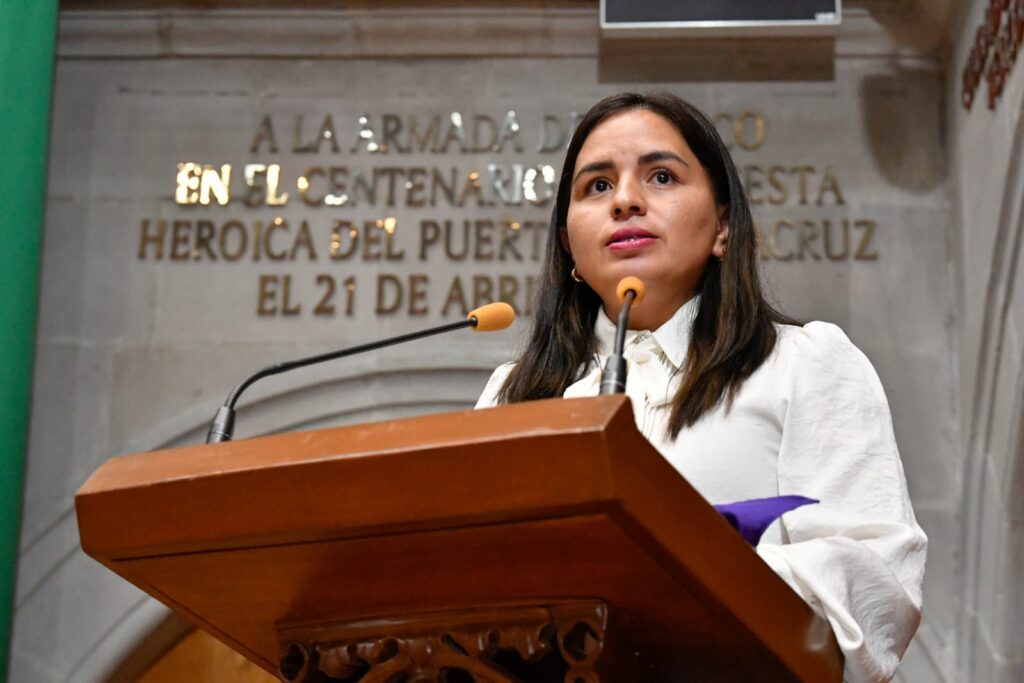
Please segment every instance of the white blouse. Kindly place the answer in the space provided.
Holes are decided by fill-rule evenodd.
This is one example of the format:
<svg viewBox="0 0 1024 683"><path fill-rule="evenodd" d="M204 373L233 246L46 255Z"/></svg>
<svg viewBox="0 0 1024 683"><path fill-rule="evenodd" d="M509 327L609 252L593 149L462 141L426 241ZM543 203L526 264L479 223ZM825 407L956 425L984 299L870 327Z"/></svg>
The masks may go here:
<svg viewBox="0 0 1024 683"><path fill-rule="evenodd" d="M762 365L742 385L729 410L722 404L672 440L667 431L672 399L677 389L699 300L695 297L656 331L629 332L625 347L628 370L626 387L640 431L683 476L712 504L792 494L821 500L787 513L765 533L756 549L759 555L799 595L830 622L845 657L844 679L850 683L885 681L892 677L919 623L927 538L915 521L884 392L873 366L836 325L816 321L801 327L780 325L777 345ZM583 378L566 389L565 398L598 395L601 371L614 339L614 323L599 314L596 329L600 353ZM495 369L476 407L492 407L513 363Z"/></svg>

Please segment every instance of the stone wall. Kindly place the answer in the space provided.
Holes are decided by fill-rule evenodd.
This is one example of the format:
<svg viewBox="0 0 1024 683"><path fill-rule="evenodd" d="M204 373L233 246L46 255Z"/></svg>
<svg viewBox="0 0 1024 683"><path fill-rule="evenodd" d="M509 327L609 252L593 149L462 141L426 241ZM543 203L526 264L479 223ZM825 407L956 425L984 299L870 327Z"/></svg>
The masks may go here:
<svg viewBox="0 0 1024 683"><path fill-rule="evenodd" d="M943 64L919 55L865 10L849 9L829 62L807 80L794 80L757 65L707 78L707 58L656 46L637 60L626 43L600 41L594 9L523 8L318 11L72 11L61 15L36 371L11 681L101 681L164 618L164 610L79 551L71 498L86 476L110 455L199 442L228 389L247 372L269 362L379 338L457 318L479 298L509 294L526 313L526 293L537 267L533 244L550 214L546 176L560 164L557 132L599 97L624 89L671 89L714 115L744 172L764 244L766 278L779 305L796 317L838 322L875 363L889 396L916 510L931 539L924 623L901 676L906 680L949 680L961 605L952 598L958 575L965 412L959 368L977 355L968 333L983 323L964 321L956 291L985 291L984 280L957 279L961 260L991 259L993 235L961 240L960 219L987 220L987 207L950 199L982 191L965 180L986 155L960 149L983 128L967 116L954 132L954 163L947 158ZM239 417L239 437L469 407L494 366L511 355L525 327L522 321L510 332L477 339L467 332L267 381L245 395ZM763 63L794 58L800 43L770 45ZM474 240L464 257L461 242L466 230ZM446 252L444 222L452 222Z"/></svg>
<svg viewBox="0 0 1024 683"><path fill-rule="evenodd" d="M956 388L960 403L962 445L959 451L962 485L958 561L952 608L957 613L956 670L957 680L1016 681L1024 677L1024 651L1021 634L1024 624L1024 603L1019 586L1024 570L1024 474L1021 455L1022 367L1021 351L1024 346L1024 294L1021 290L1021 254L1024 142L1020 126L1020 113L1024 95L1024 77L1019 64L1010 71L1001 97L991 109L988 105L988 86L983 82L970 109L963 107L961 76L990 2L966 2L950 54L947 111L955 219L959 227L954 237L957 300L952 319L958 336L959 366Z"/></svg>

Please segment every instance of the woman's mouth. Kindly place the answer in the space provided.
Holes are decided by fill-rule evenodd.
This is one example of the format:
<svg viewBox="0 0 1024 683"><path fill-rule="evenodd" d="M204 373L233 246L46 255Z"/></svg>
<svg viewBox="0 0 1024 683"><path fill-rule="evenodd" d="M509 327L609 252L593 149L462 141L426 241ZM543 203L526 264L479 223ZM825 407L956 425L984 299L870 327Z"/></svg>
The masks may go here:
<svg viewBox="0 0 1024 683"><path fill-rule="evenodd" d="M606 246L612 250L630 250L642 248L654 243L658 239L656 235L645 230L637 228L623 228L614 232Z"/></svg>

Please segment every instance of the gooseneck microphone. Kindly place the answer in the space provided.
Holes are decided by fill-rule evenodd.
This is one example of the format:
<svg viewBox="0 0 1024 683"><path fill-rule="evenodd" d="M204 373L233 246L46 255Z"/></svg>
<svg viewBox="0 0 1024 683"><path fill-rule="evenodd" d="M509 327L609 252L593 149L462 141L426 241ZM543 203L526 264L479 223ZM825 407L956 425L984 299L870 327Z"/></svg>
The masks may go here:
<svg viewBox="0 0 1024 683"><path fill-rule="evenodd" d="M502 302L494 302L477 308L469 313L467 319L412 333L305 358L278 363L253 372L236 385L216 414L210 426L206 440L207 444L232 440L235 416L234 408L242 392L259 379L295 369L362 353L471 326L477 332L497 331L507 328L514 320L515 314L511 306Z"/></svg>
<svg viewBox="0 0 1024 683"><path fill-rule="evenodd" d="M613 349L607 360L601 376L600 395L606 395L624 393L626 384L627 366L623 353L630 309L632 304L641 302L645 293L645 286L639 278L633 276L629 276L624 278L618 283L616 293L622 304L617 320L615 340Z"/></svg>

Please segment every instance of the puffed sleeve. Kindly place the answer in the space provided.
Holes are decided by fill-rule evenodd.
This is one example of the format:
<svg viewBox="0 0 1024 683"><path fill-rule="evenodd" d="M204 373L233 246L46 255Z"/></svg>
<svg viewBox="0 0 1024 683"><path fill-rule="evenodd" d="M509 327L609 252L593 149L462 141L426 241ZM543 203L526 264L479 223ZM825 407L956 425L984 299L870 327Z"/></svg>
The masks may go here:
<svg viewBox="0 0 1024 683"><path fill-rule="evenodd" d="M498 395L507 378L515 364L511 362L502 365L494 370L476 404L476 409L494 407L497 403Z"/></svg>
<svg viewBox="0 0 1024 683"><path fill-rule="evenodd" d="M783 544L762 542L756 551L799 594L830 622L846 659L844 677L848 683L887 681L892 677L919 623L927 539L915 520L882 386L872 365L837 326L813 322L803 328L788 328L778 343L793 345L782 362L787 362L783 431L778 463L779 493L804 495L821 501L788 513L782 519Z"/></svg>

